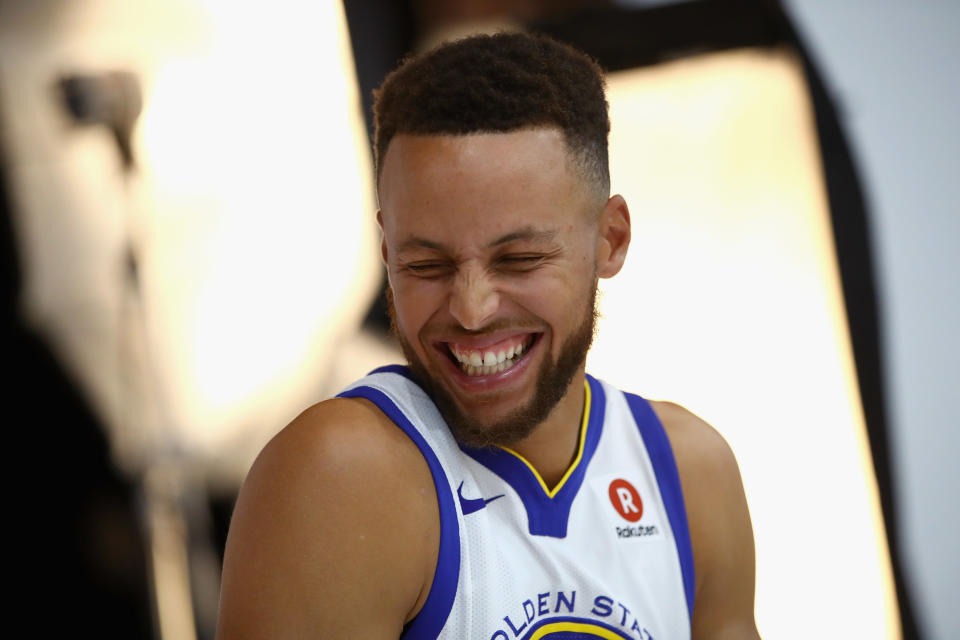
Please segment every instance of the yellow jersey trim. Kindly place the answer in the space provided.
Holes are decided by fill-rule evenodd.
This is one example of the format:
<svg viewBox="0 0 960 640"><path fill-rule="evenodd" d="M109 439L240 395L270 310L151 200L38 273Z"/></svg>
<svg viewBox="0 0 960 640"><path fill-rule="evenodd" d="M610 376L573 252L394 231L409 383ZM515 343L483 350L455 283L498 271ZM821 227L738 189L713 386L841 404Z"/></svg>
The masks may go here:
<svg viewBox="0 0 960 640"><path fill-rule="evenodd" d="M586 439L586 433L589 421L591 404L591 391L587 379L584 380L585 395L577 454L574 460L555 487L551 490L536 469L519 453L505 446L500 446L500 448L518 458L535 476L543 490L549 498L553 498L562 488L568 479L580 463L582 458Z"/></svg>
<svg viewBox="0 0 960 640"><path fill-rule="evenodd" d="M622 640L623 636L607 629L591 623L569 622L557 622L544 625L535 631L529 638L529 640L539 640L549 634L564 632L576 632L606 640Z"/></svg>

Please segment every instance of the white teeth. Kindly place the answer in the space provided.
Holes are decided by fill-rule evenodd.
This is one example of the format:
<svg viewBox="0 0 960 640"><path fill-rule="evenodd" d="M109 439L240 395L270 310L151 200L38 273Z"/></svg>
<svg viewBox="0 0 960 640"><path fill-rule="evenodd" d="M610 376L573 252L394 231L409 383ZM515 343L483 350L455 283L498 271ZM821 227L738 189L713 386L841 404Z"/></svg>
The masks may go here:
<svg viewBox="0 0 960 640"><path fill-rule="evenodd" d="M454 357L460 364L463 371L470 376L490 375L501 372L513 366L524 351L525 345L521 343L496 353L491 350L485 351L461 351L450 344L450 351Z"/></svg>

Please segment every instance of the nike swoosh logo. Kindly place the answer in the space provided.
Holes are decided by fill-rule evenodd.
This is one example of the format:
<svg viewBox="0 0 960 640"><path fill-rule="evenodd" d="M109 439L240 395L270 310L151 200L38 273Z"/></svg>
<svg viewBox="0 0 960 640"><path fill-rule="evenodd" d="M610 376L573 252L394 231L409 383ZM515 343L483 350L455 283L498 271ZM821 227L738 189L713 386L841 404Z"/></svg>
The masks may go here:
<svg viewBox="0 0 960 640"><path fill-rule="evenodd" d="M488 503L505 496L505 494L501 494L488 499L480 498L472 499L464 498L462 494L462 490L464 482L462 481L459 486L457 492L462 512L464 516L471 514L484 508Z"/></svg>

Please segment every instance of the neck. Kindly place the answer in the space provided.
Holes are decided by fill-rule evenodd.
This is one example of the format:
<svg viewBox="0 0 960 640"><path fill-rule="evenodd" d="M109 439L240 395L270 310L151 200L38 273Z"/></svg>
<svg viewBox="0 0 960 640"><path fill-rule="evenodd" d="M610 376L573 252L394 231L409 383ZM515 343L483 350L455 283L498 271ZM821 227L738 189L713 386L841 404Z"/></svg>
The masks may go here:
<svg viewBox="0 0 960 640"><path fill-rule="evenodd" d="M533 466L550 489L554 488L569 468L576 456L579 446L580 430L583 418L585 395L584 387L585 379L584 366L581 366L573 378L564 396L557 404L544 422L537 426L529 436L513 444L510 448L522 456Z"/></svg>

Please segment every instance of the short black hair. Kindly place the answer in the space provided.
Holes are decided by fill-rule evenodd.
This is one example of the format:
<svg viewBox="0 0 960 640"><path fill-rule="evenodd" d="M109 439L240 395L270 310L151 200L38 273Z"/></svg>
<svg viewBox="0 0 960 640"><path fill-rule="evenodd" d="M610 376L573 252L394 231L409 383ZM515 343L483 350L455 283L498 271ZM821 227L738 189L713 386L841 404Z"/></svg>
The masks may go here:
<svg viewBox="0 0 960 640"><path fill-rule="evenodd" d="M492 35L478 35L443 44L425 54L405 59L399 67L388 75L374 96L376 172L379 177L389 143L396 134L432 135L506 132L535 127L558 127L562 132L567 146L583 174L602 193L609 194L608 135L610 126L602 71L595 61L573 48L544 36L518 33L499 33Z"/></svg>

